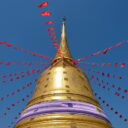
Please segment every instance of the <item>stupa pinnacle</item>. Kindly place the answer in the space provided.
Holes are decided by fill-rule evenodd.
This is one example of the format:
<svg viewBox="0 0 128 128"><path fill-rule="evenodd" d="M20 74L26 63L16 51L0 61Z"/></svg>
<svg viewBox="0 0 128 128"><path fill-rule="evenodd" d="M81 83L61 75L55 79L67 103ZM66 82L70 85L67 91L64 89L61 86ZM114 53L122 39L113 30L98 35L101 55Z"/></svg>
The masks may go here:
<svg viewBox="0 0 128 128"><path fill-rule="evenodd" d="M111 124L97 101L94 96L89 81L87 77L81 69L77 67L73 61L69 48L68 48L66 36L65 25L64 21L63 20L62 27L62 31L59 50L58 51L51 65L51 66L42 73L39 78L32 98L28 103L26 107L22 113L20 118L17 122L15 128L112 128Z"/></svg>

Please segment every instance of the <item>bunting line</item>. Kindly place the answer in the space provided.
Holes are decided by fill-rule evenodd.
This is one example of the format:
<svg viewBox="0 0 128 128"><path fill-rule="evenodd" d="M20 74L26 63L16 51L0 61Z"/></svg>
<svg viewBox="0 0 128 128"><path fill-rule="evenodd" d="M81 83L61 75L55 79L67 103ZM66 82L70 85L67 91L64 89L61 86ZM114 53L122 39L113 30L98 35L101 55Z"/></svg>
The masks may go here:
<svg viewBox="0 0 128 128"><path fill-rule="evenodd" d="M48 11L45 10L41 12L41 16L50 16L53 14L51 12L47 10ZM47 35L49 35L51 40L57 39L56 32L52 32ZM50 2L46 1L42 3L37 7L40 8L50 5L49 4L49 3ZM59 45L58 40L56 40L56 43L53 43L54 41L52 43L55 49L58 51ZM48 21L43 24L47 25L52 24L55 22L51 20ZM48 28L48 32L51 31L55 30L55 27L51 26L53 27ZM52 37L51 38L51 36L52 36Z"/></svg>
<svg viewBox="0 0 128 128"><path fill-rule="evenodd" d="M115 84L110 85L110 82L105 82L103 79L101 84L99 81L100 80L97 76L95 79L94 75L91 75L90 80L93 80L99 83L96 85L99 87L101 87L101 85L103 89L107 89L109 91L112 89L116 89L117 90L114 95L119 96L122 98L120 99L125 99L125 96L121 96L121 94L119 92L122 91L125 93L128 93L128 89L122 89L122 87L117 87L117 89ZM106 84L108 86L103 85L103 87L102 84ZM111 85L111 89L110 87ZM117 92L117 91L118 91L118 92Z"/></svg>
<svg viewBox="0 0 128 128"><path fill-rule="evenodd" d="M5 94L7 95L3 97L0 97L0 101L4 101L5 99L11 97L9 96L13 96L17 93L19 93L24 90L28 87L31 87L32 83L33 82L30 82L28 83L24 86L23 86L15 91L14 91L9 94Z"/></svg>
<svg viewBox="0 0 128 128"><path fill-rule="evenodd" d="M105 62L101 63L89 62L84 63L86 62L79 63L78 61L77 64L90 65L93 67L95 66L99 66L106 67L104 66L110 67L110 66L123 68L127 66L127 63L125 62L119 63L117 62L111 63L110 62L106 63L108 62L104 63Z"/></svg>
<svg viewBox="0 0 128 128"><path fill-rule="evenodd" d="M116 110L114 109L116 108L111 107L110 104L109 104L104 100L103 100L101 96L98 96L98 93L95 93L95 95L101 103L107 107L112 111L113 111L116 116L117 114L120 119L123 119L124 122L128 122L128 119L126 118L121 114L118 114L120 113Z"/></svg>
<svg viewBox="0 0 128 128"><path fill-rule="evenodd" d="M38 70L32 70L34 71L30 73L30 71L28 71L26 72L27 76L29 76L35 73L38 73L45 69L49 68L47 67L43 67L45 68L41 68ZM9 81L12 82L16 79L18 79L26 77L26 75L20 75L22 76L18 76L14 78L10 78ZM3 83L5 83L9 80L2 80Z"/></svg>
<svg viewBox="0 0 128 128"><path fill-rule="evenodd" d="M43 62L1 62L0 60L0 65L5 64L7 66L9 66L13 64L22 65L29 65L27 66L36 65L42 65L53 64L50 62L45 62L47 63Z"/></svg>
<svg viewBox="0 0 128 128"><path fill-rule="evenodd" d="M13 128L12 124L13 126L21 114L21 112L20 112L16 114L18 115L13 117L13 121L11 121L9 125L8 124L7 128ZM15 121L14 122L14 120L15 120Z"/></svg>
<svg viewBox="0 0 128 128"><path fill-rule="evenodd" d="M28 94L24 97L19 100L21 101L16 101L16 102L11 104L10 106L6 107L6 110L9 111L13 108L11 107L14 107L21 102L25 102L26 98L30 98L30 97L33 93L31 90L30 94ZM1 115L6 116L8 115L8 112L5 112Z"/></svg>
<svg viewBox="0 0 128 128"><path fill-rule="evenodd" d="M101 54L106 54L108 51L112 49L120 46L125 43L128 43L128 41L123 41L121 42L120 42L116 44L104 49L105 50L101 50L97 52L84 57L79 59L75 59L75 61L83 61L83 60L93 56L101 55L99 54L103 53Z"/></svg>
<svg viewBox="0 0 128 128"><path fill-rule="evenodd" d="M29 71L23 71L18 73L14 73L6 75L1 76L1 78L7 78L13 76L17 76L18 74L22 74L26 73L27 74L29 72L34 73L39 70L42 69L42 68L38 69L33 69ZM47 69L49 67L44 67L44 69Z"/></svg>
<svg viewBox="0 0 128 128"><path fill-rule="evenodd" d="M36 53L25 49L18 46L14 46L13 44L8 44L5 42L0 42L0 45L4 45L8 47L13 47L11 48L17 49L21 51L25 51L23 52L28 53L31 55L36 56L50 60L53 60L53 58L42 55Z"/></svg>
<svg viewBox="0 0 128 128"><path fill-rule="evenodd" d="M104 76L110 78L112 77L113 78L123 79L123 76L118 76L115 74L107 73L98 71L94 69L88 69L89 72L97 73L98 74L104 77Z"/></svg>

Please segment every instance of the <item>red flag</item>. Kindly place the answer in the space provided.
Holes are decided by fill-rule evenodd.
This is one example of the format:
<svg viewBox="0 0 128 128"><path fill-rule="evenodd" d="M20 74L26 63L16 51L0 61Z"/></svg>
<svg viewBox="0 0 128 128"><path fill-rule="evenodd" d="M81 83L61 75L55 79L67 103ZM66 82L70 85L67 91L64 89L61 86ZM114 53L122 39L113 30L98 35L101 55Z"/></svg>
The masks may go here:
<svg viewBox="0 0 128 128"><path fill-rule="evenodd" d="M40 15L45 16L50 16L52 14L48 11L44 11L40 13L42 14Z"/></svg>
<svg viewBox="0 0 128 128"><path fill-rule="evenodd" d="M58 40L52 42L53 44L58 42Z"/></svg>
<svg viewBox="0 0 128 128"><path fill-rule="evenodd" d="M26 50L22 48L21 48L20 50Z"/></svg>
<svg viewBox="0 0 128 128"><path fill-rule="evenodd" d="M125 67L126 63L123 63L119 66L121 66L121 68Z"/></svg>
<svg viewBox="0 0 128 128"><path fill-rule="evenodd" d="M54 36L49 39L54 39L58 37Z"/></svg>
<svg viewBox="0 0 128 128"><path fill-rule="evenodd" d="M55 43L54 46L57 46L58 44L59 43Z"/></svg>
<svg viewBox="0 0 128 128"><path fill-rule="evenodd" d="M94 54L96 55L98 55L103 52L101 51L99 51Z"/></svg>
<svg viewBox="0 0 128 128"><path fill-rule="evenodd" d="M8 47L14 46L11 44L7 44Z"/></svg>
<svg viewBox="0 0 128 128"><path fill-rule="evenodd" d="M105 66L106 63L102 63L102 66Z"/></svg>
<svg viewBox="0 0 128 128"><path fill-rule="evenodd" d="M47 30L50 31L51 31L55 29L54 27L51 27Z"/></svg>
<svg viewBox="0 0 128 128"><path fill-rule="evenodd" d="M0 42L0 44L6 44L6 42Z"/></svg>
<svg viewBox="0 0 128 128"><path fill-rule="evenodd" d="M110 74L108 72L107 77L110 77Z"/></svg>
<svg viewBox="0 0 128 128"><path fill-rule="evenodd" d="M48 6L48 2L44 2L42 3L37 7L40 8L41 8L45 6Z"/></svg>
<svg viewBox="0 0 128 128"><path fill-rule="evenodd" d="M112 65L110 64L112 63L108 63L108 66Z"/></svg>
<svg viewBox="0 0 128 128"><path fill-rule="evenodd" d="M8 62L7 61L6 65L10 65L12 63Z"/></svg>
<svg viewBox="0 0 128 128"><path fill-rule="evenodd" d="M118 63L114 63L114 67L117 67L118 65Z"/></svg>
<svg viewBox="0 0 128 128"><path fill-rule="evenodd" d="M104 76L105 75L102 71L102 76Z"/></svg>
<svg viewBox="0 0 128 128"><path fill-rule="evenodd" d="M21 48L17 46L15 47L12 48Z"/></svg>
<svg viewBox="0 0 128 128"><path fill-rule="evenodd" d="M48 21L48 22L43 23L45 24L52 24L54 22L52 21Z"/></svg>
<svg viewBox="0 0 128 128"><path fill-rule="evenodd" d="M56 33L57 32L52 32L47 35L55 35Z"/></svg>
<svg viewBox="0 0 128 128"><path fill-rule="evenodd" d="M107 53L109 49L108 48L104 50L103 53L104 54L106 54Z"/></svg>
<svg viewBox="0 0 128 128"><path fill-rule="evenodd" d="M124 43L125 42L121 42L117 44L116 43L115 47L118 47Z"/></svg>

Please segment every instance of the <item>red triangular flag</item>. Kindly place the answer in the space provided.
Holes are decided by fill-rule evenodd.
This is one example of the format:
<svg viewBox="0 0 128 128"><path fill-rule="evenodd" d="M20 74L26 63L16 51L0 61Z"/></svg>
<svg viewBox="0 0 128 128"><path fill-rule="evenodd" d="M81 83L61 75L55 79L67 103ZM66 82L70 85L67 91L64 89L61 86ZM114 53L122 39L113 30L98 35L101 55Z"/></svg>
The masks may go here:
<svg viewBox="0 0 128 128"><path fill-rule="evenodd" d="M0 44L6 44L6 42L0 42Z"/></svg>
<svg viewBox="0 0 128 128"><path fill-rule="evenodd" d="M8 47L14 46L11 44L7 44Z"/></svg>
<svg viewBox="0 0 128 128"><path fill-rule="evenodd" d="M44 2L42 3L37 7L40 8L41 8L45 6L48 6L48 2Z"/></svg>
<svg viewBox="0 0 128 128"><path fill-rule="evenodd" d="M119 66L121 66L121 68L125 67L126 63L123 63Z"/></svg>
<svg viewBox="0 0 128 128"><path fill-rule="evenodd" d="M49 39L54 39L58 37L54 36Z"/></svg>
<svg viewBox="0 0 128 128"><path fill-rule="evenodd" d="M58 42L58 40L52 42L53 44Z"/></svg>
<svg viewBox="0 0 128 128"><path fill-rule="evenodd" d="M51 27L47 30L50 31L51 31L55 29L54 27Z"/></svg>
<svg viewBox="0 0 128 128"><path fill-rule="evenodd" d="M45 24L52 24L54 22L52 21L48 21L48 22L43 23Z"/></svg>
<svg viewBox="0 0 128 128"><path fill-rule="evenodd" d="M57 32L52 32L47 35L55 35L56 33Z"/></svg>
<svg viewBox="0 0 128 128"><path fill-rule="evenodd" d="M103 53L104 54L106 54L107 53L109 49L108 48L104 50Z"/></svg>
<svg viewBox="0 0 128 128"><path fill-rule="evenodd" d="M44 11L40 13L42 14L40 15L45 16L50 16L52 14L48 11Z"/></svg>

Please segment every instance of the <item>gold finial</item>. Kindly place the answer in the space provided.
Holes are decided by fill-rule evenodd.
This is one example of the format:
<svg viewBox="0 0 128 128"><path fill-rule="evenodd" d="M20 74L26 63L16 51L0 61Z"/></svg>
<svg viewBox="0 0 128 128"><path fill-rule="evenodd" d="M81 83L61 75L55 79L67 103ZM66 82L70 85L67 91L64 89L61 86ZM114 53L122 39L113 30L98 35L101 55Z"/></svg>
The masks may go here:
<svg viewBox="0 0 128 128"><path fill-rule="evenodd" d="M66 35L66 29L65 25L66 17L63 17L62 20L63 21L62 24L62 29L61 36L60 45L57 53L55 59L61 58L64 57L62 58L67 58L72 59L72 57L70 51L68 47Z"/></svg>

